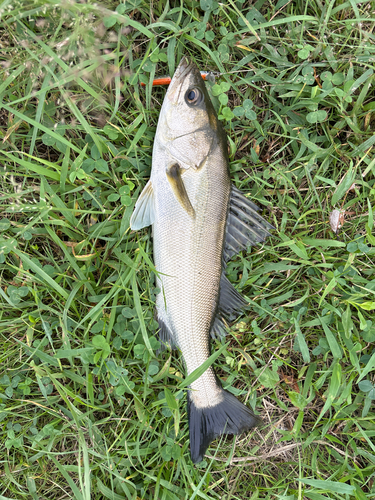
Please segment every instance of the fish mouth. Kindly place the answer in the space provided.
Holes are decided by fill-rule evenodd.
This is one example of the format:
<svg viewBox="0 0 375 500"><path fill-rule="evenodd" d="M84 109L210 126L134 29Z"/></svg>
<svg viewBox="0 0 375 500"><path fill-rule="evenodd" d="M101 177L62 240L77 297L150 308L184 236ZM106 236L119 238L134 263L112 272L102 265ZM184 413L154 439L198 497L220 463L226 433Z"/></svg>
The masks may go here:
<svg viewBox="0 0 375 500"><path fill-rule="evenodd" d="M175 72L173 80L175 79L178 80L183 79L188 74L191 69L193 65L193 63L185 56L183 56Z"/></svg>
<svg viewBox="0 0 375 500"><path fill-rule="evenodd" d="M176 78L183 78L188 71L192 65L192 62L185 56L183 56L176 70L175 74Z"/></svg>
<svg viewBox="0 0 375 500"><path fill-rule="evenodd" d="M181 90L182 84L184 80L187 76L194 68L194 64L185 56L183 56L176 70L168 89L167 96L169 100L172 104L177 105L179 101Z"/></svg>

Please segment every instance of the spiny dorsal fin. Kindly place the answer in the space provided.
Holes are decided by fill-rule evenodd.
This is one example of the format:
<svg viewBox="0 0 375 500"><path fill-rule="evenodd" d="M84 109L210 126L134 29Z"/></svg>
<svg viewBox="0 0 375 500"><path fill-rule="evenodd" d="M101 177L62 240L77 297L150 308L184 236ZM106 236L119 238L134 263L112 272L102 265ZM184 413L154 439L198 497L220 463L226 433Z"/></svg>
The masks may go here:
<svg viewBox="0 0 375 500"><path fill-rule="evenodd" d="M181 168L177 163L168 168L166 172L167 178L176 199L180 204L183 209L192 217L195 218L195 212L192 206L184 184L183 180L181 176Z"/></svg>
<svg viewBox="0 0 375 500"><path fill-rule="evenodd" d="M229 261L233 255L248 247L264 241L266 237L270 235L269 231L274 227L266 221L257 213L258 207L245 197L236 187L232 185L231 191L229 211L226 228L226 237L224 247L224 253L223 258L225 263Z"/></svg>
<svg viewBox="0 0 375 500"><path fill-rule="evenodd" d="M155 216L154 201L154 194L151 181L149 180L140 195L137 201L132 215L130 221L130 226L132 230L138 230L153 224Z"/></svg>

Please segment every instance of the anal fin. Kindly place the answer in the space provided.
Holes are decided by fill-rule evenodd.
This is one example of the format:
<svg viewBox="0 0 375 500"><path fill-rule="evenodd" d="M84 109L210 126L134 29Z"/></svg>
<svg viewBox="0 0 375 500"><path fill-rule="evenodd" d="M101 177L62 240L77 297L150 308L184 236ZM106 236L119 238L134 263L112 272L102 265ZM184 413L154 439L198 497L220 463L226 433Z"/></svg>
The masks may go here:
<svg viewBox="0 0 375 500"><path fill-rule="evenodd" d="M219 297L218 312L228 320L233 320L238 315L242 308L246 305L246 301L230 282L225 275L225 271L223 271L220 282L220 290Z"/></svg>
<svg viewBox="0 0 375 500"><path fill-rule="evenodd" d="M246 304L246 301L230 282L225 275L225 270L223 270L220 281L220 287L217 313L211 328L211 335L214 339L216 337L223 338L226 333L226 326L223 320L225 319L230 321L235 319L239 314Z"/></svg>
<svg viewBox="0 0 375 500"><path fill-rule="evenodd" d="M211 327L210 334L213 339L218 338L216 339L220 339L225 338L227 332L226 331L226 324L224 323L224 319L221 315L217 314L214 319L214 321Z"/></svg>

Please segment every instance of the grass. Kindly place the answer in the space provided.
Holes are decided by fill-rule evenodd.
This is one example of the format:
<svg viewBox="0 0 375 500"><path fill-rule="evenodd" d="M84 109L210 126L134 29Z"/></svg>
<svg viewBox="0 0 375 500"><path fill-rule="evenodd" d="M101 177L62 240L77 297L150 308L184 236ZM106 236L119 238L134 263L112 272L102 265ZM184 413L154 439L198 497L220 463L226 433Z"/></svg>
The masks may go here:
<svg viewBox="0 0 375 500"><path fill-rule="evenodd" d="M174 2L131 0L122 3L43 0L1 1L0 6L0 127L1 195L0 244L0 440L0 499L224 499L370 499L375 497L375 320L374 209L375 203L374 110L375 15L372 1L296 2L192 1ZM153 136L165 90L149 85L155 75L172 74L182 55L189 54L202 69L221 73L209 90L227 131L233 182L253 199L277 231L264 245L237 256L228 267L228 275L249 301L249 310L231 328L221 352L214 364L225 386L261 413L265 425L251 433L213 443L204 462L194 467L189 458L188 429L181 357L168 352L158 355L153 313L155 294L150 232L130 233L129 221L136 198L150 175ZM346 219L336 235L328 220L333 210L340 210Z"/></svg>

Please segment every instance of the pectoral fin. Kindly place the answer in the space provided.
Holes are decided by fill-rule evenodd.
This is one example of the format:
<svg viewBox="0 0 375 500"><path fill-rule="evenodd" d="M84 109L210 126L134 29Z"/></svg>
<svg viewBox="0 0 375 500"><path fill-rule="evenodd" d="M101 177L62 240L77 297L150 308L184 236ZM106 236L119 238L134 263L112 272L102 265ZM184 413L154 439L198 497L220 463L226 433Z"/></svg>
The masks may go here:
<svg viewBox="0 0 375 500"><path fill-rule="evenodd" d="M151 181L148 181L145 187L141 193L137 201L132 215L130 221L130 226L132 230L138 230L154 223L154 194L152 186Z"/></svg>
<svg viewBox="0 0 375 500"><path fill-rule="evenodd" d="M195 218L195 212L192 206L190 201L184 184L181 175L181 167L177 164L173 164L166 172L167 178L171 187L175 197L182 207L191 217Z"/></svg>

